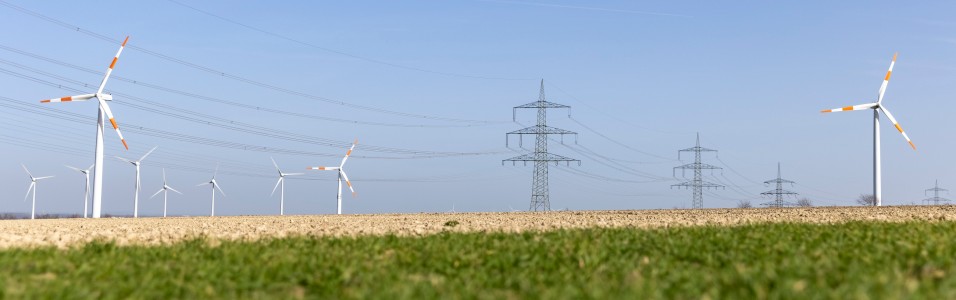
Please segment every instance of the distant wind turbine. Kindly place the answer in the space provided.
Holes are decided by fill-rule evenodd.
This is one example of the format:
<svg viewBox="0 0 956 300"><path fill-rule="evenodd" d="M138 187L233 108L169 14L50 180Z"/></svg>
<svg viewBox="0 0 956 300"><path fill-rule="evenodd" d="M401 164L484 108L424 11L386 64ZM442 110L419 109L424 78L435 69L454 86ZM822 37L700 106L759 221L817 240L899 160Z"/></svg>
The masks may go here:
<svg viewBox="0 0 956 300"><path fill-rule="evenodd" d="M337 171L338 175L338 181L337 204L337 214L342 214L342 184L343 178L354 196L355 196L355 192L344 170L344 165L357 144L357 139L356 139L342 160L339 167L313 167L307 168L313 170L322 170Z"/></svg>
<svg viewBox="0 0 956 300"><path fill-rule="evenodd" d="M831 109L820 111L823 113L858 110L873 109L873 162L874 202L875 206L881 206L881 193L882 189L881 170L880 139L880 119L879 121L880 112L884 113L915 151L916 147L887 108L882 103L887 85L897 58L897 54L894 54L893 58L879 91L877 102L873 103L862 104Z"/></svg>
<svg viewBox="0 0 956 300"><path fill-rule="evenodd" d="M85 184L84 204L83 215L84 218L87 218L88 216L90 186L90 180L89 176L92 169L93 165L86 169L81 169L71 166L67 165L66 167L82 173L86 179Z"/></svg>
<svg viewBox="0 0 956 300"><path fill-rule="evenodd" d="M24 201L30 196L32 190L33 191L31 214L31 219L35 219L35 206L36 202L37 182L39 180L55 177L53 176L34 177L25 166L26 165L21 164L21 165L31 179L31 183L25 196Z"/></svg>
<svg viewBox="0 0 956 300"><path fill-rule="evenodd" d="M284 173L282 172L273 158L270 158L274 165L279 176L278 180L270 196L274 194L277 188L281 185L280 198L280 203L279 207L280 215L284 215L284 190L285 176L293 176L304 175L304 173Z"/></svg>
<svg viewBox="0 0 956 300"><path fill-rule="evenodd" d="M135 183L134 206L134 218L138 218L138 198L141 190L140 171L141 162L154 151L158 147L154 147L142 156L139 160L133 161L122 157L116 156L117 159L127 162L131 164L135 167L135 177L136 175Z"/></svg>
<svg viewBox="0 0 956 300"><path fill-rule="evenodd" d="M220 187L216 180L216 176L218 172L219 165L217 164L216 171L215 169L214 175L210 181L198 185L196 186L211 185L212 190L211 207L211 212L210 216L215 216L214 211L215 213L215 199L216 191L217 189L224 198L226 196Z"/></svg>
<svg viewBox="0 0 956 300"><path fill-rule="evenodd" d="M120 131L109 106L106 101L112 101L112 95L103 93L105 85L113 69L129 38L128 35L110 64L100 85L94 94L86 94L53 99L41 100L40 103L60 102L83 101L96 98L99 103L97 125L96 141L95 142L94 173L92 199L93 205L92 218L101 218L102 194L103 162L103 134L105 126L105 121L108 119L126 149L129 149L127 144Z"/></svg>
<svg viewBox="0 0 956 300"><path fill-rule="evenodd" d="M151 198L155 197L157 195L161 192L163 192L164 196L163 215L164 219L167 215L167 201L168 191L172 191L181 195L182 195L182 193L176 190L167 184L165 169L163 169L163 187L158 191L149 198Z"/></svg>

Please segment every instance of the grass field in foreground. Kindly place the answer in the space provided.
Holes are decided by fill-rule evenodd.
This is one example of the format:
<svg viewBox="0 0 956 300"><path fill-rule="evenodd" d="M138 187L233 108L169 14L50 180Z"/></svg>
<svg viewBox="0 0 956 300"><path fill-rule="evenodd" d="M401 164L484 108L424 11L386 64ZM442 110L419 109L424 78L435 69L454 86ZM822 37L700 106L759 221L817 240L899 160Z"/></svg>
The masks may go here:
<svg viewBox="0 0 956 300"><path fill-rule="evenodd" d="M740 299L763 298L905 298L956 299L956 222L921 222L899 223L855 222L835 225L785 224L764 224L733 227L701 227L658 229L584 229L522 234L448 233L419 237L371 236L350 238L312 237L283 238L256 242L214 242L197 240L161 247L134 246L120 247L105 243L95 243L73 249L12 249L0 251L0 282L4 298L317 298L329 299L350 298L485 298L489 299L532 298L556 299L565 298L721 298Z"/></svg>

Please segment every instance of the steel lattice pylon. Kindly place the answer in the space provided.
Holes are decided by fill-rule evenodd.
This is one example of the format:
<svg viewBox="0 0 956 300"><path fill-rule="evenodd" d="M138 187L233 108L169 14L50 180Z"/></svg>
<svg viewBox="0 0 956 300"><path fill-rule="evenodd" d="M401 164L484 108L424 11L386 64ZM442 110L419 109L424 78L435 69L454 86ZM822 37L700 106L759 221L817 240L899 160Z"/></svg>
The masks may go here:
<svg viewBox="0 0 956 300"><path fill-rule="evenodd" d="M783 179L781 173L780 163L778 161L778 175L776 179L766 181L763 183L768 184L774 183L776 186L775 190L773 190L761 193L762 196L770 196L774 197L774 201L763 203L761 205L772 207L778 207L793 206L796 204L784 201L784 196L794 196L798 195L798 193L790 191L783 189L783 184L788 183L792 185L794 182L789 180Z"/></svg>
<svg viewBox="0 0 956 300"><path fill-rule="evenodd" d="M934 193L934 197L928 198L923 200L925 204L926 203L932 203L935 205L939 205L942 203L940 202L945 202L950 201L949 199L945 198L939 197L939 193L942 192L948 192L948 190L947 189L939 188L938 184L938 180L937 179L934 188L927 189L926 188L925 193L927 193L931 191Z"/></svg>
<svg viewBox="0 0 956 300"><path fill-rule="evenodd" d="M723 168L707 164L701 162L701 152L718 152L716 150L700 147L699 134L698 132L695 147L684 149L678 151L678 160L681 152L694 152L696 160L692 163L674 167L674 175L676 178L676 170L680 169L684 172L689 169L694 171L694 178L691 180L672 185L671 188L689 188L693 190L692 208L699 209L703 207L703 189L710 188L724 188L724 186L719 184L714 183L703 180L702 170L707 169L713 170Z"/></svg>
<svg viewBox="0 0 956 300"><path fill-rule="evenodd" d="M550 162L557 164L561 162L567 163L576 162L580 165L580 160L554 154L548 152L548 135L558 135L563 136L567 134L576 135L577 133L557 128L547 126L547 108L571 108L568 106L546 101L543 80L542 78L538 101L519 106L513 108L513 121L516 117L517 108L532 108L537 109L537 125L506 133L506 145L508 145L509 136L513 134L519 135L519 144L523 144L523 135L535 135L535 147L534 152L503 160L502 164L509 161L513 163L522 162L526 164L533 161L534 167L531 202L529 210L534 211L550 211L548 176L548 167Z"/></svg>

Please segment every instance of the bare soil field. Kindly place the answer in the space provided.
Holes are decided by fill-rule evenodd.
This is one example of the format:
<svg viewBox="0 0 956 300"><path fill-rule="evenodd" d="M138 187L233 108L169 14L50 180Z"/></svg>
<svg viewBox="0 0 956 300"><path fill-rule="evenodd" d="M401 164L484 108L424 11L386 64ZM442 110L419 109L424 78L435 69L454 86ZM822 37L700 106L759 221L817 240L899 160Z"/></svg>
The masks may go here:
<svg viewBox="0 0 956 300"><path fill-rule="evenodd" d="M433 234L443 232L518 232L593 227L621 227L654 228L676 226L729 226L742 224L775 222L836 223L852 221L877 221L888 222L956 220L956 206L896 206L892 207L842 207L721 209L678 210L583 211L529 212L384 214L365 215L249 216L204 217L81 219L0 220L0 248L46 246L67 247L80 245L96 240L112 241L119 245L150 245L165 244L205 236L211 241L222 240L255 240L263 238L294 236L343 236L395 234L404 236Z"/></svg>

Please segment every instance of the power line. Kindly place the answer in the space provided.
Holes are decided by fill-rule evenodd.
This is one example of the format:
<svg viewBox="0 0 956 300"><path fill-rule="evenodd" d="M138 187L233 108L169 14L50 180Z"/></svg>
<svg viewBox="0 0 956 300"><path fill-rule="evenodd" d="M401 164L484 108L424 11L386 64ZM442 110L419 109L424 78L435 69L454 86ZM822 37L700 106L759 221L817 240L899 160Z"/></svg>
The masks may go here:
<svg viewBox="0 0 956 300"><path fill-rule="evenodd" d="M225 78L295 96L361 110L404 117L452 122L475 123L505 123L501 121L494 121L474 120L426 115L400 112L387 109L355 104L301 92L254 80L190 62L147 49L134 45L128 45L127 48L194 69ZM5 1L0 0L0 4L20 12L67 29L77 32L114 44L119 44L120 41L102 34L97 33L12 4Z"/></svg>
<svg viewBox="0 0 956 300"><path fill-rule="evenodd" d="M453 77L459 77L479 79L498 80L536 80L533 78L509 78L466 74L438 71L409 66L384 61L354 54L317 45L277 33L256 27L231 19L173 0L167 0L170 2L220 20L271 36L298 44L327 52L386 66L402 69Z"/></svg>

